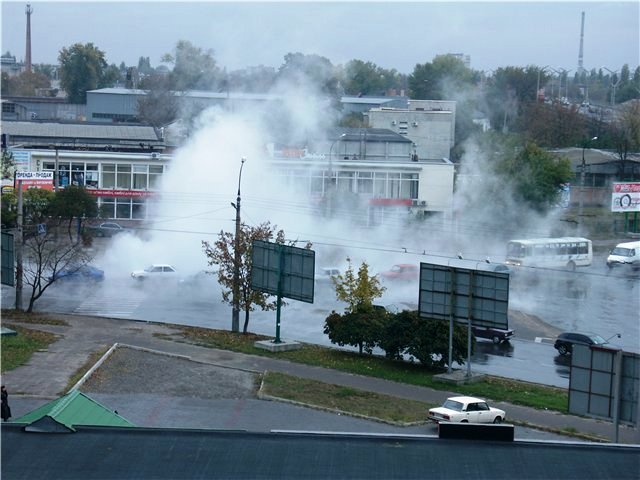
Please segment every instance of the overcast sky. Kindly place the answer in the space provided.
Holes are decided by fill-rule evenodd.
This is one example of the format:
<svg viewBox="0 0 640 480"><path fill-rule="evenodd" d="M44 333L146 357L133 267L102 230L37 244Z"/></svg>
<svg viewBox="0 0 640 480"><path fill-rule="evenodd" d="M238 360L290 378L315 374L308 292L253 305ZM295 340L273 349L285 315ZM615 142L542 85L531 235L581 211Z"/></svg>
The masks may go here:
<svg viewBox="0 0 640 480"><path fill-rule="evenodd" d="M444 2L228 2L59 2L31 1L32 63L56 63L60 49L75 43L92 43L105 53L108 63L136 65L140 56L150 57L152 67L158 66L163 53L172 52L178 40L186 40L203 49L212 49L218 65L230 70L259 65L279 67L288 52L323 55L336 65L355 59L374 62L378 66L410 74L416 65L432 61L435 54L462 53L470 56L472 69L487 70L503 66L548 66L576 71L580 44L581 12L585 12L584 45L584 67L588 69L606 67L615 71L626 63L633 71L639 64L640 22L640 2L549 1L471 2L452 1ZM2 53L9 51L20 61L25 58L26 2L2 1Z"/></svg>

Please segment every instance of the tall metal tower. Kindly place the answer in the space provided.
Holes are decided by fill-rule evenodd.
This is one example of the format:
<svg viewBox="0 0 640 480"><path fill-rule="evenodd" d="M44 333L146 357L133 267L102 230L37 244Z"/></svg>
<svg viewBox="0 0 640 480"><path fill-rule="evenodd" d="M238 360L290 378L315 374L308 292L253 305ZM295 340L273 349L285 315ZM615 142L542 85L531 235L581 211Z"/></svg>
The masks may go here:
<svg viewBox="0 0 640 480"><path fill-rule="evenodd" d="M582 75L585 71L583 64L583 54L584 32L585 13L583 10L581 17L581 25L580 44L579 49L578 66L577 71L578 75Z"/></svg>
<svg viewBox="0 0 640 480"><path fill-rule="evenodd" d="M31 73L32 69L31 43L31 28L30 17L33 10L30 4L27 4L25 11L27 17L26 40L26 52L25 57L26 71Z"/></svg>

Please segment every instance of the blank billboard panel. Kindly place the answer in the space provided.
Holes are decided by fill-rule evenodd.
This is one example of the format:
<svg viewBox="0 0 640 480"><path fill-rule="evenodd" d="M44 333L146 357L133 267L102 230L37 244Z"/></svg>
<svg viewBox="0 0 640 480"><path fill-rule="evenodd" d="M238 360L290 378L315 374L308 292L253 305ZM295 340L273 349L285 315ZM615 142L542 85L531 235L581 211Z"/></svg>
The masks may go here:
<svg viewBox="0 0 640 480"><path fill-rule="evenodd" d="M419 313L421 317L426 318L449 319L452 313L455 321L466 323L471 316L472 325L488 327L508 329L508 321L509 274L504 273L483 271L425 263L421 263L420 278L419 307Z"/></svg>
<svg viewBox="0 0 640 480"><path fill-rule="evenodd" d="M257 240L253 244L251 283L252 288L268 293L309 303L313 303L314 289L315 254L313 250Z"/></svg>

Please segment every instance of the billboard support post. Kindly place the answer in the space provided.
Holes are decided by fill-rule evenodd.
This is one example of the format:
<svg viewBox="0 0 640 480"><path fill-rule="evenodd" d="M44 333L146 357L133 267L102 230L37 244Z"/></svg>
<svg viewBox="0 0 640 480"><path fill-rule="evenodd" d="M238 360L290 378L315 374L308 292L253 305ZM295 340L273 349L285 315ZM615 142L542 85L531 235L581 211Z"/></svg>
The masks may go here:
<svg viewBox="0 0 640 480"><path fill-rule="evenodd" d="M474 272L472 269L469 273L469 279L468 306L467 341L467 377L471 377L471 348L472 330L473 308L473 290L472 286L474 285Z"/></svg>
<svg viewBox="0 0 640 480"><path fill-rule="evenodd" d="M277 272L278 278L277 285L277 289L276 322L276 333L274 343L277 344L281 343L280 335L281 315L282 291L282 285L284 256L282 246L278 245L277 247L279 259Z"/></svg>
<svg viewBox="0 0 640 480"><path fill-rule="evenodd" d="M18 180L17 216L17 232L15 248L16 252L16 279L15 302L15 306L16 310L21 311L22 307L23 279L23 201L22 180Z"/></svg>
<svg viewBox="0 0 640 480"><path fill-rule="evenodd" d="M447 371L450 375L452 373L453 351L453 342L454 322L455 300L455 270L452 266L449 271L451 278L450 286L451 284L450 297L450 304L449 343L448 347L449 347L448 355L449 353L448 363L448 367Z"/></svg>

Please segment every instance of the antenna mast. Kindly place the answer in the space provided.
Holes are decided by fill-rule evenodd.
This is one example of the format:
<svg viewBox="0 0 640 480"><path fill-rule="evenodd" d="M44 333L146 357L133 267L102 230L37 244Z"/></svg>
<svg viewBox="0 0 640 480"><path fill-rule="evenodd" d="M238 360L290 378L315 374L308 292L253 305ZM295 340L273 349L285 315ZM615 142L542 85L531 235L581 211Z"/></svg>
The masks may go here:
<svg viewBox="0 0 640 480"><path fill-rule="evenodd" d="M584 31L585 13L583 10L581 17L581 25L580 44L579 48L578 67L577 72L580 76L584 73L583 60L583 51Z"/></svg>

